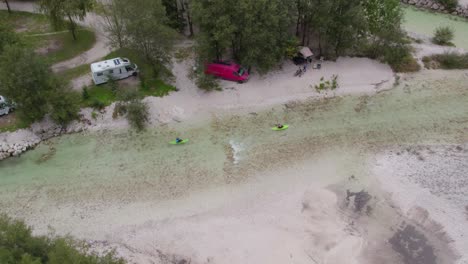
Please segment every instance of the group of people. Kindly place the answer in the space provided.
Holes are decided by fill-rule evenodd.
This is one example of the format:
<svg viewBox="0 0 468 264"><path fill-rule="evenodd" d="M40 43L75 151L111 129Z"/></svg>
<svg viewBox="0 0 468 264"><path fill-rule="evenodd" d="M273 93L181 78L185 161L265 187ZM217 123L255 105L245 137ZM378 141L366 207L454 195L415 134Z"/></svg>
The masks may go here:
<svg viewBox="0 0 468 264"><path fill-rule="evenodd" d="M299 66L298 70L296 71L295 76L299 76L300 77L306 72L309 65L312 64L312 59L310 58L308 59L307 59L303 65ZM316 64L313 65L313 69L320 69L321 67L322 62L323 64L324 59L323 57L320 57L320 62Z"/></svg>

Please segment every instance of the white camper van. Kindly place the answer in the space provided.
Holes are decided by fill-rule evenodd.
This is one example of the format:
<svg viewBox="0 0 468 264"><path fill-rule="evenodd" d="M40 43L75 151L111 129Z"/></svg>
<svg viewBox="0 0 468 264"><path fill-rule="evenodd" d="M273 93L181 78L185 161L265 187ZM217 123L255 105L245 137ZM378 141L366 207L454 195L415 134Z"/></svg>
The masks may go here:
<svg viewBox="0 0 468 264"><path fill-rule="evenodd" d="M126 58L116 58L108 60L93 63L91 65L91 69L94 83L97 85L99 84L106 83L110 78L119 79L123 79L132 76L137 76L138 72L138 68L136 64L130 62L130 60Z"/></svg>
<svg viewBox="0 0 468 264"><path fill-rule="evenodd" d="M8 114L13 110L14 110L14 105L9 103L3 96L0 96L0 116L2 116Z"/></svg>

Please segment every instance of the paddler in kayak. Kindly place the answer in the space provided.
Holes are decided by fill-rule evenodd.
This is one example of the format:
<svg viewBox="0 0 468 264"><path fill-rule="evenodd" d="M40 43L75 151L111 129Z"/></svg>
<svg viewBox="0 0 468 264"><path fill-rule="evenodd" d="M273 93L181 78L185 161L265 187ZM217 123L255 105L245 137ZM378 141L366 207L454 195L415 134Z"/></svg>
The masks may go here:
<svg viewBox="0 0 468 264"><path fill-rule="evenodd" d="M282 129L284 126L282 124L278 124L275 126L279 129Z"/></svg>
<svg viewBox="0 0 468 264"><path fill-rule="evenodd" d="M176 143L181 143L183 140L179 138L176 138Z"/></svg>

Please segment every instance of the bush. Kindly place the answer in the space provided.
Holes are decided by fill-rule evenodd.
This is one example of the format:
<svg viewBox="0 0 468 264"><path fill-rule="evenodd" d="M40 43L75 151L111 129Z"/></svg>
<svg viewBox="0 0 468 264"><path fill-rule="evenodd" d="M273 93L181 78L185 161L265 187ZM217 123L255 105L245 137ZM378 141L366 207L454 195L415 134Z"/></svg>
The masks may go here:
<svg viewBox="0 0 468 264"><path fill-rule="evenodd" d="M200 73L196 81L196 85L201 89L206 91L221 90L221 88L219 84L215 78L213 76L204 74L205 73Z"/></svg>
<svg viewBox="0 0 468 264"><path fill-rule="evenodd" d="M88 93L88 89L85 85L82 90L82 96L83 100L86 100L90 98L89 91Z"/></svg>
<svg viewBox="0 0 468 264"><path fill-rule="evenodd" d="M80 109L80 101L79 94L75 92L69 91L62 91L57 93L50 99L51 107L51 111L50 115L53 120L61 125L65 125L74 120L78 118L78 113Z"/></svg>
<svg viewBox="0 0 468 264"><path fill-rule="evenodd" d="M458 5L458 0L437 0L438 3L442 5L447 9L451 11L456 9L456 8Z"/></svg>
<svg viewBox="0 0 468 264"><path fill-rule="evenodd" d="M454 69L468 69L468 53L462 54L451 52L453 53L450 53L438 54L423 58L423 61L426 67L427 68L431 68Z"/></svg>
<svg viewBox="0 0 468 264"><path fill-rule="evenodd" d="M118 102L117 104L116 102L113 113L112 118L115 119L121 116L124 116L127 112L127 105L124 103Z"/></svg>
<svg viewBox="0 0 468 264"><path fill-rule="evenodd" d="M33 236L31 227L26 226L24 222L11 219L5 215L0 215L0 263L4 264L13 263L46 264L76 263L99 264L105 263L108 264L125 264L123 260L115 257L113 252L101 256L93 252L88 252L85 244L77 241L69 237L55 237Z"/></svg>
<svg viewBox="0 0 468 264"><path fill-rule="evenodd" d="M433 43L439 45L446 45L453 46L453 43L451 43L454 37L454 30L449 27L437 27L435 31L432 40Z"/></svg>
<svg viewBox="0 0 468 264"><path fill-rule="evenodd" d="M401 45L391 46L385 48L383 58L384 63L388 63L395 72L415 72L420 70L420 66L416 60L411 54L410 47L406 45L400 44Z"/></svg>
<svg viewBox="0 0 468 264"><path fill-rule="evenodd" d="M127 118L130 125L137 130L140 131L144 129L145 125L148 120L148 116L149 114L147 105L141 101L135 100L134 100L127 105Z"/></svg>

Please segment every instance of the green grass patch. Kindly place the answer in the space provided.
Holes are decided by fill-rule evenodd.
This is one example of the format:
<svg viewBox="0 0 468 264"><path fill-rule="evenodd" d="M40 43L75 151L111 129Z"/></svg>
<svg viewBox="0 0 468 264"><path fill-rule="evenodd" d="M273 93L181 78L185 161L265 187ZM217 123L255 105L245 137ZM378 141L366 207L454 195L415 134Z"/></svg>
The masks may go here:
<svg viewBox="0 0 468 264"><path fill-rule="evenodd" d="M82 53L92 48L96 41L95 32L85 29L77 30L77 40L74 40L70 32L65 32L63 33L45 36L41 36L29 37L37 40L39 44L46 45L52 43L52 47L55 43L60 46L56 49L52 49L44 55L49 63L52 64L70 59L77 56Z"/></svg>
<svg viewBox="0 0 468 264"><path fill-rule="evenodd" d="M82 105L84 107L88 107L99 108L103 107L108 106L114 102L116 101L116 96L114 93L108 86L104 85L100 85L98 86L93 86L89 88L87 88L88 95L87 99L83 98Z"/></svg>
<svg viewBox="0 0 468 264"><path fill-rule="evenodd" d="M168 95L172 91L176 91L176 87L173 86L165 83L161 80L157 79L153 80L150 80L146 82L146 87L140 87L139 91L144 97L148 96L152 96L161 97Z"/></svg>
<svg viewBox="0 0 468 264"><path fill-rule="evenodd" d="M20 129L26 128L30 126L30 123L20 120L22 119L17 118L15 113L10 113L9 115L5 116L2 117L3 120L8 119L8 122L6 122L0 123L0 133L7 132L12 132L17 130Z"/></svg>
<svg viewBox="0 0 468 264"><path fill-rule="evenodd" d="M49 21L45 15L31 13L25 12L14 11L10 14L5 10L0 10L0 24L5 24L10 25L13 29L19 33L26 34L37 34L50 32L54 31L50 25Z"/></svg>
<svg viewBox="0 0 468 264"><path fill-rule="evenodd" d="M0 9L0 24L5 24L13 28L22 38L26 45L35 50L46 58L48 62L52 64L70 59L92 48L96 41L96 37L93 31L85 28L79 28L77 31L77 41L74 40L71 33L67 29L67 22L63 28L56 29L52 28L48 19L45 15L22 12L13 12L10 14L6 11ZM51 33L50 35L40 35Z"/></svg>

